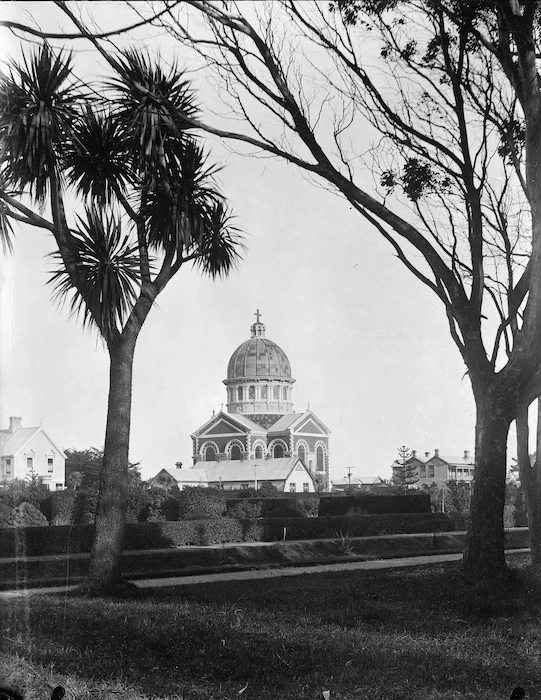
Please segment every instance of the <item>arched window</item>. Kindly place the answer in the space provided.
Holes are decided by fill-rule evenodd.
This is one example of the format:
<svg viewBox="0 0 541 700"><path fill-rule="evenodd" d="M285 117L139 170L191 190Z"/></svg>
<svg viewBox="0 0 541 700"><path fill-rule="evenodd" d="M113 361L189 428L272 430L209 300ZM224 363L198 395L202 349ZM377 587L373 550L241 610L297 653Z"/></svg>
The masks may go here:
<svg viewBox="0 0 541 700"><path fill-rule="evenodd" d="M252 400L255 399L255 388L254 386L250 386L248 390L248 398Z"/></svg>
<svg viewBox="0 0 541 700"><path fill-rule="evenodd" d="M263 448L261 445L257 445L254 453L255 459L263 459L264 454L263 452Z"/></svg>
<svg viewBox="0 0 541 700"><path fill-rule="evenodd" d="M232 388L228 388L228 399L230 403L234 401L234 392Z"/></svg>
<svg viewBox="0 0 541 700"><path fill-rule="evenodd" d="M283 387L283 400L287 400L287 387Z"/></svg>
<svg viewBox="0 0 541 700"><path fill-rule="evenodd" d="M237 392L238 397L238 401L242 401L243 399L243 389L242 387L238 387Z"/></svg>
<svg viewBox="0 0 541 700"><path fill-rule="evenodd" d="M206 447L204 460L207 461L216 461L217 457L216 449L213 445L209 445Z"/></svg>
<svg viewBox="0 0 541 700"><path fill-rule="evenodd" d="M277 443L274 447L273 452L273 457L276 458L280 458L284 457L284 449L282 445Z"/></svg>
<svg viewBox="0 0 541 700"><path fill-rule="evenodd" d="M268 389L266 385L261 387L261 398L263 399L267 399L268 397Z"/></svg>
<svg viewBox="0 0 541 700"><path fill-rule="evenodd" d="M306 463L306 451L304 445L302 445L302 444L298 446L298 457L302 460L305 465Z"/></svg>
<svg viewBox="0 0 541 700"><path fill-rule="evenodd" d="M279 388L278 386L274 386L273 389L273 399L275 400L279 400Z"/></svg>
<svg viewBox="0 0 541 700"><path fill-rule="evenodd" d="M229 458L232 460L241 460L242 456L241 449L237 444L233 445L231 449Z"/></svg>
<svg viewBox="0 0 541 700"><path fill-rule="evenodd" d="M325 470L324 459L324 451L322 446L318 446L316 452L316 470L319 471L323 471Z"/></svg>

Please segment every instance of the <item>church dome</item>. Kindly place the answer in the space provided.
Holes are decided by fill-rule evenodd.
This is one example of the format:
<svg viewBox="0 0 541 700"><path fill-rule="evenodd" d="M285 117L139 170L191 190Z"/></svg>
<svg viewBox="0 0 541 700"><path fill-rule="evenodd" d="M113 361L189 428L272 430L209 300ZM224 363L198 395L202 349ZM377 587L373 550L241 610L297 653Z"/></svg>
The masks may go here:
<svg viewBox="0 0 541 700"><path fill-rule="evenodd" d="M290 363L284 351L275 343L261 336L254 336L240 345L233 353L228 363L227 374L227 379L250 378L291 379Z"/></svg>

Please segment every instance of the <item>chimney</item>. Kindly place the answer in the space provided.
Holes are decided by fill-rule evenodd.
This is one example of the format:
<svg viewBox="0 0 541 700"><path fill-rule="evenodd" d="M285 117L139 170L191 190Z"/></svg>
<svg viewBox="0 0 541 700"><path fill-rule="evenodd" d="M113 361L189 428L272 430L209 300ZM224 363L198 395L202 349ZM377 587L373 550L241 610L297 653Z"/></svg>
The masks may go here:
<svg viewBox="0 0 541 700"><path fill-rule="evenodd" d="M9 420L10 420L10 424L9 431L10 433L14 433L20 429L21 429L22 425L22 419L21 417L11 416Z"/></svg>
<svg viewBox="0 0 541 700"><path fill-rule="evenodd" d="M412 450L412 458L416 458L416 450Z"/></svg>
<svg viewBox="0 0 541 700"><path fill-rule="evenodd" d="M467 462L469 462L470 456L470 454L468 450L465 450L464 453L463 459Z"/></svg>
<svg viewBox="0 0 541 700"><path fill-rule="evenodd" d="M439 449L435 448L434 451L435 457L439 457Z"/></svg>
<svg viewBox="0 0 541 700"><path fill-rule="evenodd" d="M429 459L427 458L429 458L430 454L429 452L425 452L425 458Z"/></svg>

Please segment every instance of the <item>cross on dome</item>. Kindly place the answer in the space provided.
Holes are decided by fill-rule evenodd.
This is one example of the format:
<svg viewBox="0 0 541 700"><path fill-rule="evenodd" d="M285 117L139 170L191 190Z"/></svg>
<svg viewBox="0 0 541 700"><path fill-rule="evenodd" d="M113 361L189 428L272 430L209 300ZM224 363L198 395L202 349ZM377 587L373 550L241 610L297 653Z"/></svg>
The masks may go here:
<svg viewBox="0 0 541 700"><path fill-rule="evenodd" d="M265 328L264 324L260 321L261 313L258 308L254 314L257 320L251 327L251 336L252 338L256 337L260 337L265 338Z"/></svg>

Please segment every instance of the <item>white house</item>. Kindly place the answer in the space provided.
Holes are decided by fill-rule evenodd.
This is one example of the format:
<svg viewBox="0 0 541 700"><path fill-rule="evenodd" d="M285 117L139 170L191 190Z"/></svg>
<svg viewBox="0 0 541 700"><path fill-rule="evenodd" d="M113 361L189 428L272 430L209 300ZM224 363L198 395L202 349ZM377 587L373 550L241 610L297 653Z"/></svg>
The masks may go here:
<svg viewBox="0 0 541 700"><path fill-rule="evenodd" d="M315 492L315 480L300 458L296 457L283 457L284 458L207 461L197 462L194 468L188 469L162 469L149 483L155 486L165 486L175 483L181 491L185 486L204 486L227 489L259 488L263 482L268 482L275 486L278 490L291 493Z"/></svg>
<svg viewBox="0 0 541 700"><path fill-rule="evenodd" d="M24 480L31 472L41 477L45 486L51 490L62 490L65 485L65 463L66 457L64 453L45 432L41 427L34 427L22 428L22 418L11 416L8 430L0 430L0 485L5 485L16 479Z"/></svg>

